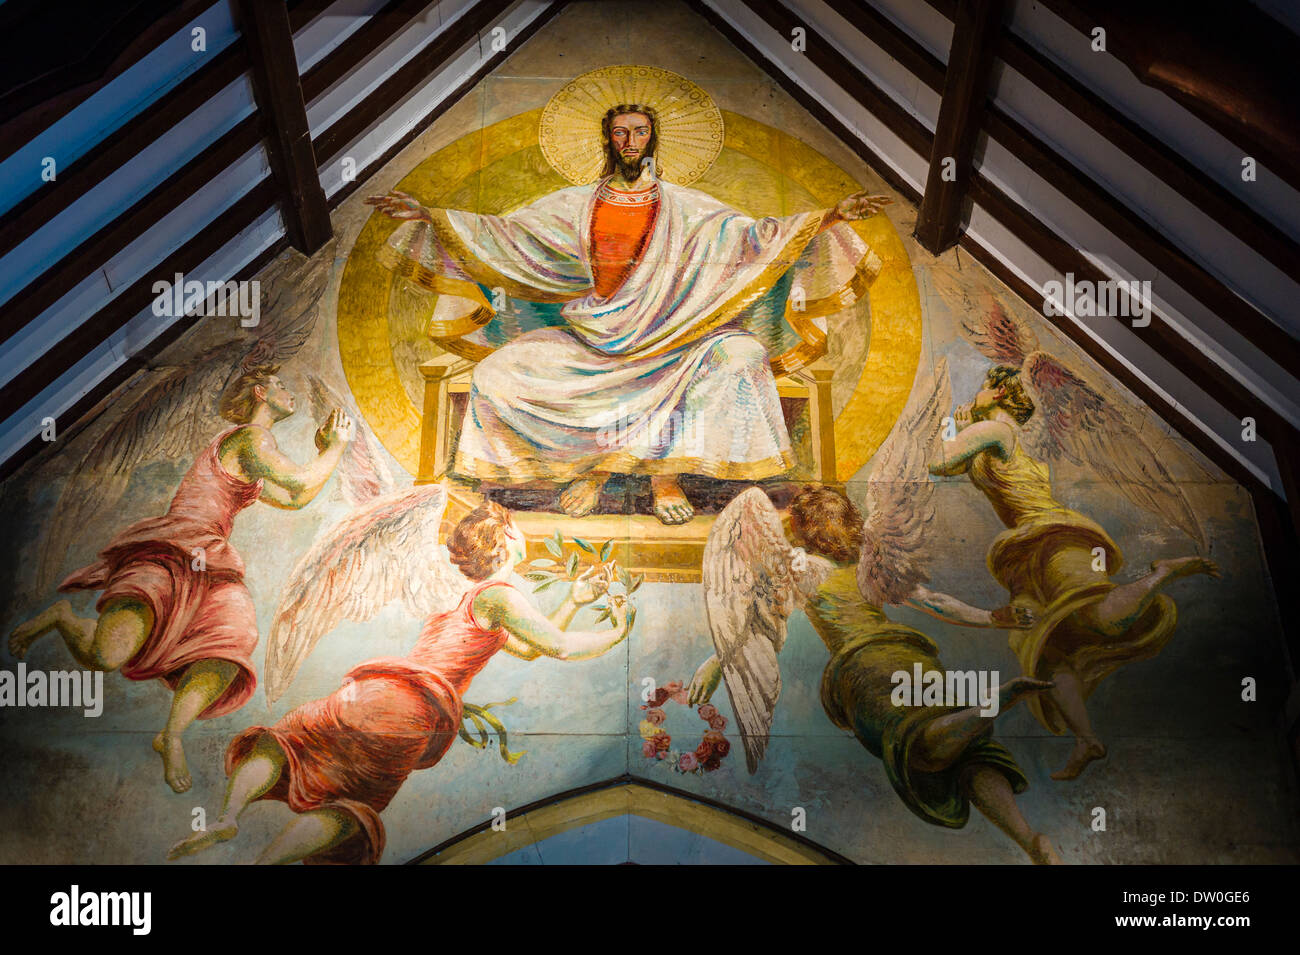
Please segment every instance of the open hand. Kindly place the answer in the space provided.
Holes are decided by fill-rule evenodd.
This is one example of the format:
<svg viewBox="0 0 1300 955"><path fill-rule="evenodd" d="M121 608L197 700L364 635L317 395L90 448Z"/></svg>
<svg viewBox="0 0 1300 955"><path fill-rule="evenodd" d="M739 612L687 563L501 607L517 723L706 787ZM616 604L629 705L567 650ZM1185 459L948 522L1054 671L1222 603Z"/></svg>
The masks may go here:
<svg viewBox="0 0 1300 955"><path fill-rule="evenodd" d="M835 207L835 212L840 219L846 221L854 221L869 218L881 212L884 206L892 203L892 199L885 195L871 195L865 192L860 192L849 196L839 202Z"/></svg>
<svg viewBox="0 0 1300 955"><path fill-rule="evenodd" d="M366 204L374 206L385 215L395 219L431 221L429 211L417 200L408 194L394 190L385 195L368 196L365 200Z"/></svg>
<svg viewBox="0 0 1300 955"><path fill-rule="evenodd" d="M346 443L353 438L355 431L355 422L341 409L335 408L315 434L315 443L318 450L322 452L340 443Z"/></svg>

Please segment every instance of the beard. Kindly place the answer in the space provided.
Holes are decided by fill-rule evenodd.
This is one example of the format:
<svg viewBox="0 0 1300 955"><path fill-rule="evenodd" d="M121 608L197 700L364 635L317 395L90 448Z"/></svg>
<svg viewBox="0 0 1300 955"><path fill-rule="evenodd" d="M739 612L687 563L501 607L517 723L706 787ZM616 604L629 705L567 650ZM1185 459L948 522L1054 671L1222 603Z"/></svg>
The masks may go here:
<svg viewBox="0 0 1300 955"><path fill-rule="evenodd" d="M639 153L633 156L625 156L621 153L616 152L611 146L609 156L613 170L628 181L636 180L641 174L643 161L648 157L653 156L652 152L647 151Z"/></svg>

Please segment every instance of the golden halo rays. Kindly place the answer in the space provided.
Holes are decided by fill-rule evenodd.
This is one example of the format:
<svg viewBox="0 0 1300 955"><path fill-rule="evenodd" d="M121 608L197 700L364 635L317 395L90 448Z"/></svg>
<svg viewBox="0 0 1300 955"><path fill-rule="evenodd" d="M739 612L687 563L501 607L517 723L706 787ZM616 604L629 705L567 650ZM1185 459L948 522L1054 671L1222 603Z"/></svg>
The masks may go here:
<svg viewBox="0 0 1300 955"><path fill-rule="evenodd" d="M709 169L723 147L724 132L722 114L710 96L695 83L671 71L649 66L627 65L606 67L580 75L560 89L543 108L538 137L543 155L555 170L575 185L596 181L605 162L601 124L607 110L619 104L640 104L655 109L657 120L657 158L660 177L683 186L695 181Z"/></svg>

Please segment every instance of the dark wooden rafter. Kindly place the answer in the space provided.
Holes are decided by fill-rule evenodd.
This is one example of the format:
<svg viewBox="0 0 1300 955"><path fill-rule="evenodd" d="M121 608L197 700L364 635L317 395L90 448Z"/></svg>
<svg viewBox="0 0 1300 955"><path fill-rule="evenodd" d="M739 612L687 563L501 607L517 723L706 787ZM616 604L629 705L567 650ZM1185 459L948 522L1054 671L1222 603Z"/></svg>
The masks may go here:
<svg viewBox="0 0 1300 955"><path fill-rule="evenodd" d="M932 254L939 254L956 243L962 229L963 206L973 177L973 157L976 141L984 123L985 106L990 88L996 37L1001 33L1004 8L1002 0L959 0L942 92L941 104L931 147L927 179L916 223L915 234L918 242Z"/></svg>
<svg viewBox="0 0 1300 955"><path fill-rule="evenodd" d="M270 164L280 191L281 207L291 245L308 256L333 238L328 206L320 183L293 42L288 10L282 0L236 0L240 27L248 47L255 96Z"/></svg>

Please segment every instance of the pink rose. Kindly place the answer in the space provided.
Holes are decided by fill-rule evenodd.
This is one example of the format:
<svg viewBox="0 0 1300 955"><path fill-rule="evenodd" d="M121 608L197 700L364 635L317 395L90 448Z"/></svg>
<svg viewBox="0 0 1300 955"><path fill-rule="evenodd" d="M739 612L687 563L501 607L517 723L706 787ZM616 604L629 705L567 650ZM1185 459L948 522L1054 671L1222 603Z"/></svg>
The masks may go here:
<svg viewBox="0 0 1300 955"><path fill-rule="evenodd" d="M683 772L691 772L698 768L699 762L695 754L691 752L687 752L680 755L678 763L678 768Z"/></svg>
<svg viewBox="0 0 1300 955"><path fill-rule="evenodd" d="M662 726L667 717L663 709L656 708L650 708L646 710L645 720L657 726Z"/></svg>
<svg viewBox="0 0 1300 955"><path fill-rule="evenodd" d="M709 725L711 729L720 733L725 730L728 721L726 718L720 715L716 715L708 721Z"/></svg>
<svg viewBox="0 0 1300 955"><path fill-rule="evenodd" d="M651 740L643 740L643 756L647 758L653 758L656 754L656 744Z"/></svg>
<svg viewBox="0 0 1300 955"><path fill-rule="evenodd" d="M706 721L711 721L714 717L718 715L718 710L714 705L705 703L698 708L698 714L700 718Z"/></svg>
<svg viewBox="0 0 1300 955"><path fill-rule="evenodd" d="M681 705L687 705L689 701L688 692L681 681L671 681L663 687L663 691L668 694L668 699Z"/></svg>
<svg viewBox="0 0 1300 955"><path fill-rule="evenodd" d="M653 743L661 758L669 750L671 743L671 738L669 734L665 732L661 732L652 737L649 742Z"/></svg>

